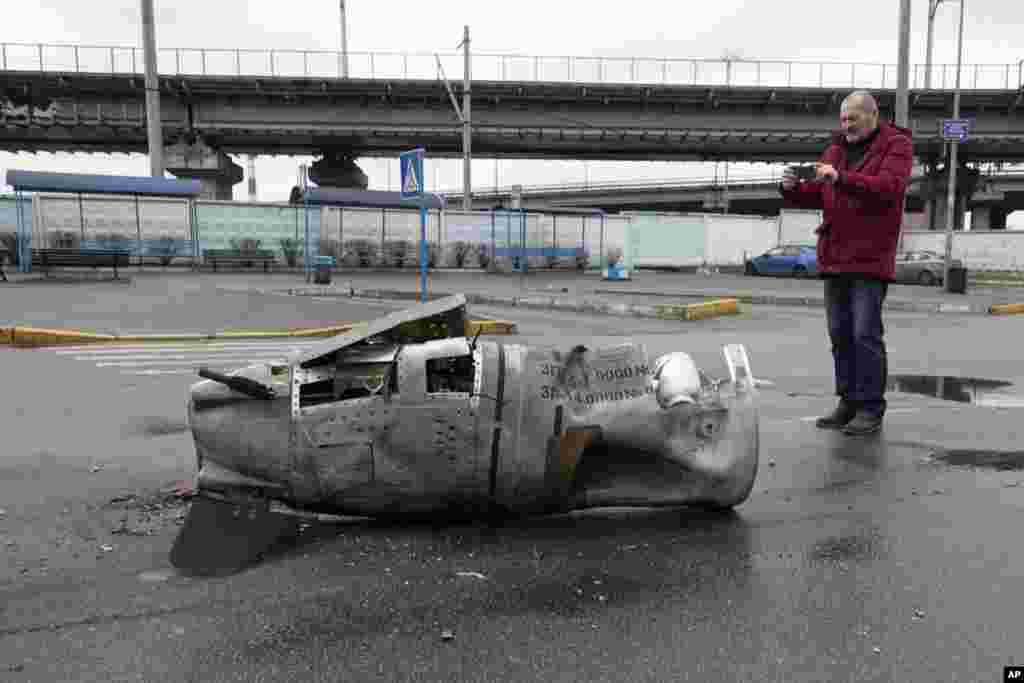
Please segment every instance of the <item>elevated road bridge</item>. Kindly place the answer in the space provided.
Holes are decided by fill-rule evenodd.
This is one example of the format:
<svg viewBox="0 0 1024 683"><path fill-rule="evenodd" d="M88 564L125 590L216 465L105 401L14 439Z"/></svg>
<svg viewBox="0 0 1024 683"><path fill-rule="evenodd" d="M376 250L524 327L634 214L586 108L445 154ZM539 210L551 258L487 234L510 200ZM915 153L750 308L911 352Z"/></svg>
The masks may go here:
<svg viewBox="0 0 1024 683"><path fill-rule="evenodd" d="M474 55L472 88L473 154L479 157L550 159L803 162L815 159L831 136L842 99L856 87L874 91L887 118L894 109L897 71L893 65L709 60L624 59ZM160 50L161 114L169 171L183 177L221 174L217 192L230 197L230 185L241 180L241 171L227 155L323 155L317 170L327 185L349 181L358 156L391 156L415 146L425 146L432 157L461 157L461 128L433 55L350 53L350 78L338 78L342 56L329 51ZM0 149L8 151L145 152L146 136L141 51L136 48L0 44ZM961 111L976 123L961 156L971 162L1024 162L1024 64L966 65ZM938 88L912 90L909 110L916 154L927 168L936 170L945 153L939 123L952 112L951 70L937 64L932 77ZM462 96L460 55L439 56L457 98ZM914 86L923 83L923 68L914 67Z"/></svg>

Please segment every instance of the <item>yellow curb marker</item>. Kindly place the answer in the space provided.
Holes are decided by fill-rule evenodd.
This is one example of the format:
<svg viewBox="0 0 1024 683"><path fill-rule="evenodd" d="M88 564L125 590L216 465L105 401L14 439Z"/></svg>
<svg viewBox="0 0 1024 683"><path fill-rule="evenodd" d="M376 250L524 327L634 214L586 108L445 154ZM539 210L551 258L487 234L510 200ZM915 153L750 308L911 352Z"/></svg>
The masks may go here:
<svg viewBox="0 0 1024 683"><path fill-rule="evenodd" d="M470 337L476 336L478 333L482 335L509 335L516 334L517 330L516 324L510 321L498 320L467 320L465 324L465 336Z"/></svg>
<svg viewBox="0 0 1024 683"><path fill-rule="evenodd" d="M1013 304L995 304L990 307L989 312L992 315L1004 315L1024 313L1024 303L1017 303Z"/></svg>
<svg viewBox="0 0 1024 683"><path fill-rule="evenodd" d="M655 305L656 314L659 319L668 320L678 320L693 321L707 319L727 315L735 315L740 313L739 303L738 299L732 298L711 301L697 304L683 304Z"/></svg>
<svg viewBox="0 0 1024 683"><path fill-rule="evenodd" d="M37 347L108 342L116 341L117 337L112 335L96 334L77 331L16 326L11 328L10 341L11 346L33 348Z"/></svg>
<svg viewBox="0 0 1024 683"><path fill-rule="evenodd" d="M318 328L272 331L227 331L218 333L110 335L79 331L18 326L0 328L0 344L24 348L33 348L66 345L133 343L204 342L220 339L242 340L251 339L327 338L351 332L361 327L365 327L366 323L359 322ZM481 335L516 334L516 326L513 322L498 320L467 320L465 328L465 336L476 336L478 329Z"/></svg>

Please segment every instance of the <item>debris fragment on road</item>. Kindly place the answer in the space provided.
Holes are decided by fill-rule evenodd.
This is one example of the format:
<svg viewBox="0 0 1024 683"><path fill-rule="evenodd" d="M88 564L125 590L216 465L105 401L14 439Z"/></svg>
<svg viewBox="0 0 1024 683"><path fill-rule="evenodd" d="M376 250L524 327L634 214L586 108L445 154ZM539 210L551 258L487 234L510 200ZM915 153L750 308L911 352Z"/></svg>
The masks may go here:
<svg viewBox="0 0 1024 683"><path fill-rule="evenodd" d="M443 629L441 632L441 639L445 641L453 640L455 636L453 631L449 629Z"/></svg>
<svg viewBox="0 0 1024 683"><path fill-rule="evenodd" d="M474 578L482 580L486 580L486 576L478 572L472 571L456 571L457 576L467 578Z"/></svg>

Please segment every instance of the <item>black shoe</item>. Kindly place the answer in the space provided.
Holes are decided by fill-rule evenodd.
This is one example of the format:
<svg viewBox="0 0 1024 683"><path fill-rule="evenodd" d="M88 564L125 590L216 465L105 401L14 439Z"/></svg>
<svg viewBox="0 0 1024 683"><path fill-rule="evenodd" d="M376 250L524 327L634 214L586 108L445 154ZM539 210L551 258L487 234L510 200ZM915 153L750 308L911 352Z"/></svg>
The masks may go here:
<svg viewBox="0 0 1024 683"><path fill-rule="evenodd" d="M823 429L841 429L851 422L857 414L856 407L845 401L840 401L839 405L831 414L817 419L815 423L818 428Z"/></svg>
<svg viewBox="0 0 1024 683"><path fill-rule="evenodd" d="M861 411L856 414L855 418L846 425L843 429L844 434L852 436L863 436L879 432L882 426L883 417L862 411Z"/></svg>

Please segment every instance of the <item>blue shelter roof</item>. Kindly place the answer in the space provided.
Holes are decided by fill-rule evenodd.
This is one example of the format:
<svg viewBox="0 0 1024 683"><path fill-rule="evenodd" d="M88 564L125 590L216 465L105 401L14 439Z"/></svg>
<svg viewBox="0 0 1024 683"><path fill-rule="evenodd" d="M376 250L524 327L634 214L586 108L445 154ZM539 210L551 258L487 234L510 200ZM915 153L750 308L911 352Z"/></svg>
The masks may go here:
<svg viewBox="0 0 1024 683"><path fill-rule="evenodd" d="M330 189L316 188L307 190L303 196L304 201L308 204L372 208L417 208L424 206L429 209L440 209L445 208L443 199L434 194L425 194L421 199L402 199L400 192Z"/></svg>
<svg viewBox="0 0 1024 683"><path fill-rule="evenodd" d="M19 191L84 193L89 194L119 194L159 196L195 197L201 193L201 181L150 177L92 175L9 170L6 177L6 183Z"/></svg>

